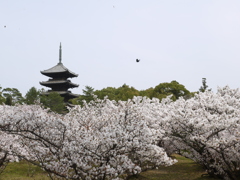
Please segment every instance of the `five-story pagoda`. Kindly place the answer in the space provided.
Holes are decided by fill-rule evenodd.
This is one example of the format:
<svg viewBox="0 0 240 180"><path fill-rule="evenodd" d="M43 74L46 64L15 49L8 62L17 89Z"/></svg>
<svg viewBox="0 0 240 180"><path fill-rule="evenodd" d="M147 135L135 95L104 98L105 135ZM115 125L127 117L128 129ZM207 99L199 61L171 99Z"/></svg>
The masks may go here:
<svg viewBox="0 0 240 180"><path fill-rule="evenodd" d="M63 97L65 102L68 102L69 99L75 98L79 96L79 95L71 93L72 92L67 89L77 87L80 85L72 83L68 78L71 78L79 76L73 72L72 72L65 67L62 63L62 53L61 44L60 42L59 57L59 63L55 66L49 69L43 71L39 71L44 75L49 77L51 78L47 81L40 82L41 85L51 88L51 90L49 90L46 92L42 93L43 95L47 95L52 92L56 92Z"/></svg>

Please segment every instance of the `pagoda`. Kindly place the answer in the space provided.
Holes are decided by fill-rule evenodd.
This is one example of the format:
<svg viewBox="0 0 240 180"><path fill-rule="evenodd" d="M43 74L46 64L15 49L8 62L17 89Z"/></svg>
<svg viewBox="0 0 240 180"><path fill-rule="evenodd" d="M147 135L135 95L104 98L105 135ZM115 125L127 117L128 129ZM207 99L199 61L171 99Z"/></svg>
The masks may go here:
<svg viewBox="0 0 240 180"><path fill-rule="evenodd" d="M61 44L60 42L59 55L59 63L55 66L49 69L43 71L39 71L44 75L50 77L48 81L43 81L39 83L42 85L50 88L52 89L45 92L41 94L45 95L49 95L49 93L54 92L56 92L63 97L64 97L64 102L68 102L69 99L75 98L79 96L79 95L71 93L72 92L67 89L77 87L80 85L72 83L68 78L78 77L78 74L76 74L65 67L62 62L62 51Z"/></svg>

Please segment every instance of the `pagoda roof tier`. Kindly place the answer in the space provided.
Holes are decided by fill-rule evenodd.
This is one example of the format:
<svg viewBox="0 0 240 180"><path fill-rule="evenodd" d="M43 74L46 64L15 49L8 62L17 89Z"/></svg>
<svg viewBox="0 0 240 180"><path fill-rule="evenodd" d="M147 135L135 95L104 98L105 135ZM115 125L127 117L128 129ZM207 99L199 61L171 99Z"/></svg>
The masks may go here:
<svg viewBox="0 0 240 180"><path fill-rule="evenodd" d="M67 77L76 77L79 75L75 73L66 68L60 61L57 65L49 69L43 71L39 71L44 75L45 75L49 77L59 77L59 75Z"/></svg>
<svg viewBox="0 0 240 180"><path fill-rule="evenodd" d="M78 94L74 94L70 92L72 91L55 91L49 90L49 91L41 93L43 95L48 95L52 92L55 92L62 96L66 96L71 98L75 98L79 96Z"/></svg>
<svg viewBox="0 0 240 180"><path fill-rule="evenodd" d="M72 81L66 80L48 80L50 81L46 81L40 82L41 85L49 87L56 86L56 85L60 85L65 86L63 85L73 88L73 87L77 87L80 85L70 82Z"/></svg>

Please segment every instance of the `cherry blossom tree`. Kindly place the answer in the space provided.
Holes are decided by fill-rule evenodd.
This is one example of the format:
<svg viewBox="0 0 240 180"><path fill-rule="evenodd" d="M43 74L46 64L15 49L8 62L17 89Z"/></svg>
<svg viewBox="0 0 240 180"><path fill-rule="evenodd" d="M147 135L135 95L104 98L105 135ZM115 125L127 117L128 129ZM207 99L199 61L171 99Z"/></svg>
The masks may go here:
<svg viewBox="0 0 240 180"><path fill-rule="evenodd" d="M167 140L171 140L174 144L175 148L177 148L181 154L192 159L198 163L204 166L209 174L217 176L221 178L235 180L239 179L240 157L240 94L239 90L234 90L227 87L219 88L217 94L209 91L195 95L195 97L188 100L181 98L175 102L169 103L167 108L169 113L165 114L161 113L164 117L162 126L166 131Z"/></svg>
<svg viewBox="0 0 240 180"><path fill-rule="evenodd" d="M155 104L160 102L141 97L137 97L132 100L115 102L107 99L101 100L97 99L87 104L82 107L78 106L74 108L65 116L49 112L36 105L1 106L0 129L3 133L14 136L18 138L18 144L10 151L17 157L23 158L41 167L50 174L69 179L124 179L132 175L148 169L155 168L161 165L172 165L175 161L168 157L164 149L157 145L162 136L163 131L153 124L158 121L158 117L154 111Z"/></svg>
<svg viewBox="0 0 240 180"><path fill-rule="evenodd" d="M217 93L209 91L197 94L193 98L186 100L180 97L177 101L172 102L171 97L160 100L155 98L151 99L144 97L135 97L131 100L125 101L111 101L106 98L102 100L96 98L89 103L84 102L82 106L75 106L65 115L50 113L48 109L43 109L38 105L0 106L0 166L4 167L7 162L20 159L24 159L43 168L52 177L53 175L68 179L97 179L101 180L108 179L125 179L130 176L162 165L168 166L176 162L167 156L175 152L190 158L204 167L210 175L217 176L224 179L239 180L240 156L240 91L226 87L218 89Z"/></svg>
<svg viewBox="0 0 240 180"><path fill-rule="evenodd" d="M17 158L25 159L30 162L36 165L40 166L48 172L51 172L51 169L41 164L48 163L57 159L57 151L62 148L65 135L66 127L62 120L62 116L53 113L49 113L48 109L43 109L37 105L19 105L15 106L0 106L0 125L1 133L6 134L5 138L1 138L0 142L1 148L4 152L7 152L7 155L11 155L12 159ZM8 140L14 137L16 141Z"/></svg>
<svg viewBox="0 0 240 180"><path fill-rule="evenodd" d="M84 167L89 167L88 173L92 172L93 174L97 173L99 177L112 177L117 177L121 174L131 175L147 169L154 168L160 165L171 165L174 161L168 157L163 149L157 146L158 139L161 133L161 130L150 123L147 119L157 121L152 112L150 99L139 97L137 97L132 100L115 102L107 99L94 101L82 107L78 106L70 111L66 117L65 122L70 122L71 131L67 131L74 134L78 134L74 140L75 144L67 147L74 147L79 146L79 149L86 148L90 154L85 154L85 156L91 156L92 160L91 164L94 164L94 170L90 164L85 164ZM67 153L69 155L68 159L74 159L74 155L71 151ZM77 172L83 168L75 163ZM123 160L129 163L124 165ZM74 135L67 135L72 137Z"/></svg>
<svg viewBox="0 0 240 180"><path fill-rule="evenodd" d="M0 148L1 146L0 151L0 173L2 173L6 166L7 166L8 162L12 160L13 162L14 160L12 156L11 157L11 152L8 141L13 142L11 141L15 140L8 135L3 132L0 132L1 139L0 142Z"/></svg>

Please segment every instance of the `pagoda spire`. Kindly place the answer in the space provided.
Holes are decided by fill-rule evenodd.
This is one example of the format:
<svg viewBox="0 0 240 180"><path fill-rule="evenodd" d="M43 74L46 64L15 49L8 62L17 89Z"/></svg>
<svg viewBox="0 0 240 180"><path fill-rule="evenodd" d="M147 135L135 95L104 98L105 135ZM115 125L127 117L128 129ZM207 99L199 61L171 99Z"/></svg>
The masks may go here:
<svg viewBox="0 0 240 180"><path fill-rule="evenodd" d="M60 43L59 56L59 63L61 63L62 59L62 52L61 41Z"/></svg>

